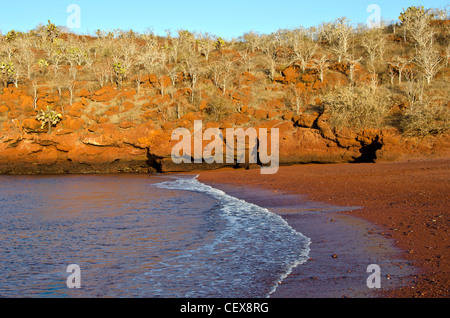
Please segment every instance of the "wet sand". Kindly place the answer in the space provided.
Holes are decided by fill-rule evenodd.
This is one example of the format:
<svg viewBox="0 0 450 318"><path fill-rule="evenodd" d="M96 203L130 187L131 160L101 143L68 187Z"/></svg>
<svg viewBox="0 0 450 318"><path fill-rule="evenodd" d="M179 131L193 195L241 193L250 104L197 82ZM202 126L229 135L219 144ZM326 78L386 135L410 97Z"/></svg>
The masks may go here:
<svg viewBox="0 0 450 318"><path fill-rule="evenodd" d="M364 164L303 165L282 167L276 175L261 175L259 169L244 170L224 169L214 171L198 172L200 181L211 185L235 196L270 209L285 218L289 224L312 240L310 260L297 268L284 280L272 297L290 298L315 297L344 297L443 298L449 296L449 243L448 239L450 182L449 177L450 159ZM378 264L381 269L381 289L368 289L366 282L369 275L366 271L369 264Z"/></svg>

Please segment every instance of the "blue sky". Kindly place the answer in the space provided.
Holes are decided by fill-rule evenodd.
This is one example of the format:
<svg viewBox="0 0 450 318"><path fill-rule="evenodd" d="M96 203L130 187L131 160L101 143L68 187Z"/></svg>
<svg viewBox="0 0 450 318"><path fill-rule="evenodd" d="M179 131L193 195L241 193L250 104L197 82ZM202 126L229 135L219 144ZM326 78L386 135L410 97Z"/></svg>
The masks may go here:
<svg viewBox="0 0 450 318"><path fill-rule="evenodd" d="M27 31L33 28L40 23L45 23L50 19L54 24L66 26L68 17L72 14L67 12L67 7L71 4L77 4L81 10L80 18L81 28L72 29L78 33L94 33L97 29L110 30L119 28L127 30L132 29L139 32L143 32L148 28L152 28L156 33L163 34L166 29L174 31L181 29L186 29L192 31L208 32L226 38L237 37L251 30L262 33L270 33L281 28L289 28L301 25L307 27L317 25L324 21L329 22L346 15L353 23L364 22L372 14L367 12L367 8L371 3L379 6L383 19L390 20L396 19L403 8L421 4L427 7L436 7L441 8L449 4L450 0L344 0L340 1L324 0L242 0L209 1L205 0L138 0L121 1L111 0L33 0L11 1L1 0L5 2L0 19L0 29L4 34L12 29Z"/></svg>

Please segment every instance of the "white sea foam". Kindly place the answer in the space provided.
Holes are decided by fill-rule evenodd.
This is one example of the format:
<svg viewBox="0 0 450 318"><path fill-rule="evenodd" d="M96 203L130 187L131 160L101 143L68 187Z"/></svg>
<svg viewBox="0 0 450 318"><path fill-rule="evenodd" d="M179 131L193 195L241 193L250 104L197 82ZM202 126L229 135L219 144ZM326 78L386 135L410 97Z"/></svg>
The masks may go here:
<svg viewBox="0 0 450 318"><path fill-rule="evenodd" d="M295 230L281 217L264 208L229 195L222 191L197 181L197 177L177 177L173 180L157 184L159 188L187 191L193 191L203 193L211 197L220 203L217 217L223 218L226 225L213 241L194 250L187 251L178 257L178 262L182 262L182 259L202 256L202 259L208 258L212 263L215 258L228 258L222 262L218 261L215 265L219 267L199 265L195 270L190 271L185 275L202 275L200 271L236 271L235 275L228 273L225 280L215 286L217 294L206 287L205 294L194 293L189 296L209 296L213 294L227 297L232 296L268 297L276 291L279 285L292 271L296 267L307 261L310 250L311 240ZM230 295L222 288L242 289L243 295L235 294ZM259 288L265 288L264 295L260 294ZM231 282L226 280L235 280L236 286Z"/></svg>

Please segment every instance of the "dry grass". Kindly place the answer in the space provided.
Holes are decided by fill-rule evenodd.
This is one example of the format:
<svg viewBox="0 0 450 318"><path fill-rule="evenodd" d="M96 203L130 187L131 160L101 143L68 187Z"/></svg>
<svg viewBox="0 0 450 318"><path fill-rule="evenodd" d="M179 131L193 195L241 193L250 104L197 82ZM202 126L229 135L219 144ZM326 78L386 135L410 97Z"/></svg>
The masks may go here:
<svg viewBox="0 0 450 318"><path fill-rule="evenodd" d="M351 87L353 86L347 86L326 94L323 98L324 110L329 116L329 121L332 127L369 128L380 128L384 126L391 108L391 104L388 91L384 89L378 89L375 93L371 91L369 87L363 86Z"/></svg>
<svg viewBox="0 0 450 318"><path fill-rule="evenodd" d="M443 103L442 99L434 98L430 98L425 100L417 102L411 105L405 112L400 123L400 126L403 132L408 135L420 136L424 136L432 134L447 133L450 131L450 110L446 105L449 101Z"/></svg>

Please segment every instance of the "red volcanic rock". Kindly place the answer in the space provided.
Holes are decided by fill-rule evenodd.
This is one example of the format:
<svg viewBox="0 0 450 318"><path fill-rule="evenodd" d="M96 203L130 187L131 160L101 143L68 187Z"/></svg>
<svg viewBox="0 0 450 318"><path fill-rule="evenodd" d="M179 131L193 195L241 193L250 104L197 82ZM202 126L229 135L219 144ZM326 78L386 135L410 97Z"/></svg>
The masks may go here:
<svg viewBox="0 0 450 318"><path fill-rule="evenodd" d="M202 100L199 106L199 110L202 111L207 110L209 107L209 101L207 100Z"/></svg>
<svg viewBox="0 0 450 318"><path fill-rule="evenodd" d="M246 114L250 116L254 116L256 110L254 110L256 109L252 107L248 107L247 111L246 109Z"/></svg>
<svg viewBox="0 0 450 318"><path fill-rule="evenodd" d="M250 121L250 117L244 114L240 113L235 113L228 117L228 121L229 120L231 124L239 126L249 122Z"/></svg>
<svg viewBox="0 0 450 318"><path fill-rule="evenodd" d="M450 158L450 135L446 134L417 138L404 138L394 129L387 129L380 132L379 141L382 145L381 149L377 150L376 155L376 162L392 161L409 159L442 158Z"/></svg>
<svg viewBox="0 0 450 318"><path fill-rule="evenodd" d="M316 122L321 134L322 134L323 137L329 140L335 140L336 138L327 120L328 120L328 115L324 114L322 114L317 120Z"/></svg>
<svg viewBox="0 0 450 318"><path fill-rule="evenodd" d="M289 67L282 71L282 73L284 77L283 83L288 84L295 83L293 84L297 83L301 73L300 72L300 67L296 65L292 65L294 66L289 66Z"/></svg>
<svg viewBox="0 0 450 318"><path fill-rule="evenodd" d="M129 90L128 88L128 90L124 90L119 93L117 97L123 99L130 99L134 98L137 93L137 91L133 89Z"/></svg>
<svg viewBox="0 0 450 318"><path fill-rule="evenodd" d="M117 142L117 140L115 140L110 136L106 134L104 135L99 135L101 136L95 135L86 135L82 142L87 145L95 146L100 147L117 147L119 146Z"/></svg>
<svg viewBox="0 0 450 318"><path fill-rule="evenodd" d="M78 134L74 133L69 134L59 135L57 133L46 137L51 143L58 151L67 152L71 151L77 147L80 136Z"/></svg>
<svg viewBox="0 0 450 318"><path fill-rule="evenodd" d="M381 131L377 129L365 129L357 135L356 140L360 141L363 144L368 145L372 144L375 140L379 139L379 138Z"/></svg>
<svg viewBox="0 0 450 318"><path fill-rule="evenodd" d="M178 124L174 121L167 121L169 122L164 122L161 126L164 131L171 131L175 129L176 129L177 125Z"/></svg>
<svg viewBox="0 0 450 318"><path fill-rule="evenodd" d="M43 147L31 140L23 139L20 137L10 137L10 142L0 143L0 163L34 163L36 159L36 153L42 150Z"/></svg>
<svg viewBox="0 0 450 318"><path fill-rule="evenodd" d="M270 119L280 116L280 113L274 110L269 110L267 116L268 119Z"/></svg>
<svg viewBox="0 0 450 318"><path fill-rule="evenodd" d="M284 100L282 99L273 99L269 101L265 104L268 108L269 108L273 110L276 109L283 109L285 105Z"/></svg>
<svg viewBox="0 0 450 318"><path fill-rule="evenodd" d="M150 120L149 122L131 127L125 131L121 131L121 141L125 144L131 145L137 148L144 149L148 147L148 144L141 142L141 139L149 135L154 129L153 124Z"/></svg>
<svg viewBox="0 0 450 318"><path fill-rule="evenodd" d="M339 145L344 148L359 147L360 147L361 143L357 140L357 134L353 131L347 127L343 127L338 131L336 133L336 140Z"/></svg>
<svg viewBox="0 0 450 318"><path fill-rule="evenodd" d="M133 103L129 102L124 102L122 106L122 112L126 112L134 108L136 106Z"/></svg>
<svg viewBox="0 0 450 318"><path fill-rule="evenodd" d="M291 135L295 132L294 125L292 121L287 121L283 122L272 127L279 129L280 138L286 138Z"/></svg>
<svg viewBox="0 0 450 318"><path fill-rule="evenodd" d="M33 99L32 97L28 96L24 96L24 97L21 102L20 107L22 109L32 108L34 104Z"/></svg>
<svg viewBox="0 0 450 318"><path fill-rule="evenodd" d="M1 105L0 108L0 113L4 113L9 111L9 108L7 106L3 105Z"/></svg>
<svg viewBox="0 0 450 318"><path fill-rule="evenodd" d="M68 115L72 117L80 117L84 114L85 106L80 102L75 102L77 103L73 103L69 108L67 112Z"/></svg>
<svg viewBox="0 0 450 318"><path fill-rule="evenodd" d="M316 130L305 128L299 128L296 132L280 141L280 163L284 164L317 162L324 163L330 163L347 162L352 160L360 155L358 149L350 150L341 148L335 143L326 139Z"/></svg>
<svg viewBox="0 0 450 318"><path fill-rule="evenodd" d="M58 151L53 147L44 147L41 152L37 153L36 158L36 163L41 164L53 164L57 161L58 157Z"/></svg>
<svg viewBox="0 0 450 318"><path fill-rule="evenodd" d="M209 122L204 124L204 128L205 130L211 128L220 128L221 126L221 124L217 122Z"/></svg>
<svg viewBox="0 0 450 318"><path fill-rule="evenodd" d="M148 131L147 135L140 138L138 138L138 142L144 147L149 149L150 153L156 156L162 158L171 156L171 152L174 145L178 143L178 141L172 141L171 139L172 131L164 132L160 130L155 130L153 129Z"/></svg>
<svg viewBox="0 0 450 318"><path fill-rule="evenodd" d="M135 126L135 123L134 123L130 121L124 121L118 126L122 129L127 129L131 128Z"/></svg>
<svg viewBox="0 0 450 318"><path fill-rule="evenodd" d="M286 113L282 116L283 119L288 121L292 121L294 116L294 112L290 111Z"/></svg>
<svg viewBox="0 0 450 318"><path fill-rule="evenodd" d="M239 78L236 82L236 83L234 84L239 85L239 82L240 83L244 85L250 85L258 81L256 77L252 74L248 72L244 72Z"/></svg>
<svg viewBox="0 0 450 318"><path fill-rule="evenodd" d="M147 151L143 149L139 149L130 147L125 148L105 147L94 147L86 145L81 145L67 153L67 158L75 163L88 164L110 164L116 161L122 160L123 161L147 161Z"/></svg>
<svg viewBox="0 0 450 318"><path fill-rule="evenodd" d="M268 114L269 112L267 110L263 109L257 109L253 115L257 120L263 120L268 118Z"/></svg>
<svg viewBox="0 0 450 318"><path fill-rule="evenodd" d="M114 87L110 86L106 86L101 89L95 92L94 93L90 98L94 101L99 102L106 102L110 101L116 97L118 93L117 89Z"/></svg>
<svg viewBox="0 0 450 318"><path fill-rule="evenodd" d="M303 76L302 74L302 78L301 76L303 82L308 83L316 83L314 82L318 81L318 76L315 74L304 74Z"/></svg>
<svg viewBox="0 0 450 318"><path fill-rule="evenodd" d="M65 130L66 129L72 131L77 131L84 127L85 123L83 119L79 118L74 118L70 116L65 116L61 124Z"/></svg>
<svg viewBox="0 0 450 318"><path fill-rule="evenodd" d="M148 80L153 86L153 84L157 84L158 83L158 79L157 75L153 74L149 74L151 75L148 75Z"/></svg>
<svg viewBox="0 0 450 318"><path fill-rule="evenodd" d="M296 117L296 125L301 126L299 127L311 128L313 127L315 122L319 116L319 114L317 113L307 114L309 113L303 113Z"/></svg>
<svg viewBox="0 0 450 318"><path fill-rule="evenodd" d="M261 123L255 126L256 129L265 128L270 129L279 124L283 122L282 120L276 119L274 120L269 121L262 123Z"/></svg>
<svg viewBox="0 0 450 318"><path fill-rule="evenodd" d="M159 84L163 87L167 87L171 86L172 82L170 77L166 75L163 75L159 80Z"/></svg>
<svg viewBox="0 0 450 318"><path fill-rule="evenodd" d="M22 123L22 129L27 132L37 132L42 131L41 128L41 123L37 120L35 118L31 118L29 119L25 119Z"/></svg>
<svg viewBox="0 0 450 318"><path fill-rule="evenodd" d="M182 121L186 120L187 121L191 123L192 123L196 120L200 120L203 119L199 115L192 112L188 113L179 119Z"/></svg>
<svg viewBox="0 0 450 318"><path fill-rule="evenodd" d="M173 96L175 100L179 99L183 97L189 97L191 95L192 91L190 88L186 88L182 89L178 89L175 93L174 96Z"/></svg>
<svg viewBox="0 0 450 318"><path fill-rule="evenodd" d="M80 97L88 98L92 95L91 94L87 89L84 88L80 90L75 93L75 96Z"/></svg>

